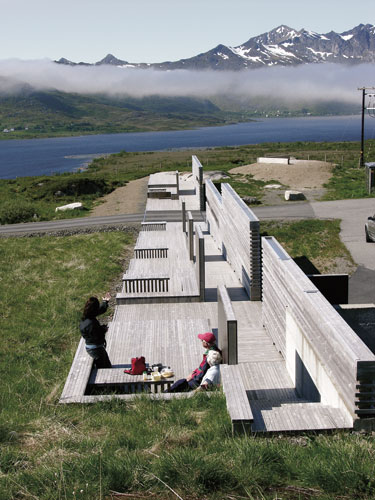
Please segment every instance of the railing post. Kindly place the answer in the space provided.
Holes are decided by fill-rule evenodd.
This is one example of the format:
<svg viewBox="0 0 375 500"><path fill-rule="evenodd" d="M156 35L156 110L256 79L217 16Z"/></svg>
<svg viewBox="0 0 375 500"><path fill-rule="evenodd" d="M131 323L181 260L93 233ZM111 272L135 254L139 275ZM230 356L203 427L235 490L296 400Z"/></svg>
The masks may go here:
<svg viewBox="0 0 375 500"><path fill-rule="evenodd" d="M182 230L185 234L186 232L186 204L184 200L182 203Z"/></svg>
<svg viewBox="0 0 375 500"><path fill-rule="evenodd" d="M179 199L179 193L180 195L179 188L179 173L180 172L176 171L176 187L177 195L177 199Z"/></svg>
<svg viewBox="0 0 375 500"><path fill-rule="evenodd" d="M194 232L194 222L193 217L190 211L187 213L188 217L188 237L189 257L192 262L194 259L194 242L193 238Z"/></svg>
<svg viewBox="0 0 375 500"><path fill-rule="evenodd" d="M201 229L198 225L196 228L196 260L195 264L196 268L196 277L199 290L200 301L205 301L205 258L204 237Z"/></svg>

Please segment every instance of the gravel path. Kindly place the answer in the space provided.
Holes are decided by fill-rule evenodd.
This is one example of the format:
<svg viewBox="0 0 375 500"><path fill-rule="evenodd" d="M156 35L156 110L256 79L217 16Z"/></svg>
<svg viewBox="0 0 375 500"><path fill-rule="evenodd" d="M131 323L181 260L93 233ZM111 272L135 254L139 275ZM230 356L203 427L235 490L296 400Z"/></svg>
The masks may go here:
<svg viewBox="0 0 375 500"><path fill-rule="evenodd" d="M306 189L321 188L331 178L333 165L322 161L300 161L296 164L285 165L283 164L276 164L256 163L231 169L229 173L235 173L244 175L249 174L253 175L256 180L276 180L292 189L301 190Z"/></svg>
<svg viewBox="0 0 375 500"><path fill-rule="evenodd" d="M244 176L249 174L253 175L254 179L273 183L277 182L284 186L282 190L266 189L263 203L267 205L277 205L284 202L284 193L285 189L297 190L303 192L307 200L312 201L319 200L325 191L324 184L328 182L332 174L333 164L321 161L314 161L299 161L295 164L286 165L282 164L277 164L255 163L234 168L230 170L230 174L239 174Z"/></svg>

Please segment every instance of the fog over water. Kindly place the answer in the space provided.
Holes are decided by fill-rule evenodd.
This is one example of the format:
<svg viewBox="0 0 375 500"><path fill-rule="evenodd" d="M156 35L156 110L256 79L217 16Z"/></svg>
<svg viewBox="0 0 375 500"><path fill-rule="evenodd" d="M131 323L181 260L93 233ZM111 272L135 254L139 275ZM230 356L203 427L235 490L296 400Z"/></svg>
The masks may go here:
<svg viewBox="0 0 375 500"><path fill-rule="evenodd" d="M345 103L359 103L358 87L375 85L375 74L374 65L368 64L349 66L337 64L312 64L293 67L270 67L253 70L233 71L199 71L183 70L163 71L105 66L70 66L57 64L48 59L27 61L15 59L0 60L0 93L17 93L26 83L37 90L48 90L55 89L60 91L89 94L102 93L115 96L128 95L135 97L143 97L152 95L175 96L212 97L216 95L228 95L242 97L268 96L293 101L300 99L311 101L341 101Z"/></svg>

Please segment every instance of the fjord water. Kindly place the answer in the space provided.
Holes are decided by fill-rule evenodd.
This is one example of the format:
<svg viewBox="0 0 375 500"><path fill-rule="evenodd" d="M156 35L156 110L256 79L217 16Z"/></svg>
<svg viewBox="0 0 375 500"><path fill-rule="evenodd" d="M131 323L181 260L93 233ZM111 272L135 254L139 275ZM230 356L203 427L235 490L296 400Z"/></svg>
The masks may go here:
<svg viewBox="0 0 375 500"><path fill-rule="evenodd" d="M276 118L217 127L206 127L198 129L178 131L111 134L45 139L19 140L10 140L0 141L0 178L13 178L21 176L47 175L74 170L85 166L97 155L127 151L148 151L242 145L268 142L321 141L359 141L361 132L361 116L332 117ZM368 117L365 121L365 138L375 138L375 120Z"/></svg>

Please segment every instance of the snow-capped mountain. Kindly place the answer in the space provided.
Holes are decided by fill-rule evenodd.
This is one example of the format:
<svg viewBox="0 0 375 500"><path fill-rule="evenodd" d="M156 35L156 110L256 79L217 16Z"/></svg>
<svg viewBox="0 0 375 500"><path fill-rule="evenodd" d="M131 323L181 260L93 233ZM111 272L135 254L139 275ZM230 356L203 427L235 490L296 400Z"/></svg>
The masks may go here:
<svg viewBox="0 0 375 500"><path fill-rule="evenodd" d="M249 39L248 41L236 47L230 47L221 44L209 51L190 58L172 62L166 62L158 64L130 63L118 59L110 54L96 64L109 64L123 67L146 68L152 67L161 70L184 69L200 69L233 70L250 69L277 65L282 66L294 66L302 64L325 63L357 64L359 63L375 63L375 26L370 24L361 24L351 30L339 34L333 31L325 34L321 34L303 29L298 31L287 26L282 25L268 32ZM76 64L63 58L56 62L64 64Z"/></svg>

